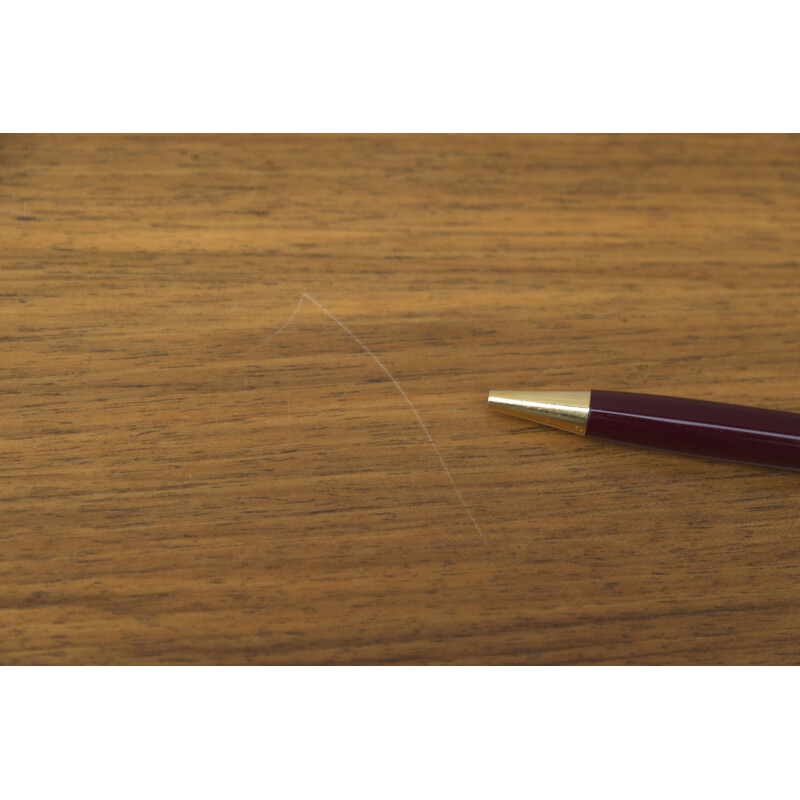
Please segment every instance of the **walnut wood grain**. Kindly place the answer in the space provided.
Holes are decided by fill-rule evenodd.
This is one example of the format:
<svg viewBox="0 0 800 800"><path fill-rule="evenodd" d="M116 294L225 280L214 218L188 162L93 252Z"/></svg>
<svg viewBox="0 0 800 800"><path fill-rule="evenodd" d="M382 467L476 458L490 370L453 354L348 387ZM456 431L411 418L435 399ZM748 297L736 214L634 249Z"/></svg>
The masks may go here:
<svg viewBox="0 0 800 800"><path fill-rule="evenodd" d="M800 277L800 138L770 136L463 136L453 137L7 136L0 139L0 269L2 405L0 412L0 662L5 663L800 663L800 478L797 474L633 449L575 437L487 411L488 389L611 389L675 395L797 411Z"/></svg>

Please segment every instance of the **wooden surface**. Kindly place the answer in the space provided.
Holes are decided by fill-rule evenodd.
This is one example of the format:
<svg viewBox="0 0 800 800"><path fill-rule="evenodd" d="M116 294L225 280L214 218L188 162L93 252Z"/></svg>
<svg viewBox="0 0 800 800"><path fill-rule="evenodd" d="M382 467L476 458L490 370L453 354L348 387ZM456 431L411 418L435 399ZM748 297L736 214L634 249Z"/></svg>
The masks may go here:
<svg viewBox="0 0 800 800"><path fill-rule="evenodd" d="M0 245L2 368L0 516L0 662L5 663L800 663L800 475L596 443L487 411L490 388L633 389L800 411L800 140L796 137L139 137L5 137L0 140Z"/></svg>

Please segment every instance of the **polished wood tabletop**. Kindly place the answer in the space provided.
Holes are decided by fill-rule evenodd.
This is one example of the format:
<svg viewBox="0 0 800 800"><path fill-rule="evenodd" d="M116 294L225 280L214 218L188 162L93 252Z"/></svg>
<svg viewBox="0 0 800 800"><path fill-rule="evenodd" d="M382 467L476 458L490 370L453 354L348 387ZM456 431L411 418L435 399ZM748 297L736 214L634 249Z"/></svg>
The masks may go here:
<svg viewBox="0 0 800 800"><path fill-rule="evenodd" d="M594 442L487 410L489 389L607 389L677 395L800 412L800 137L768 136L13 136L0 137L0 315L2 402L0 409L0 662L7 664L608 664L800 663L800 474Z"/></svg>

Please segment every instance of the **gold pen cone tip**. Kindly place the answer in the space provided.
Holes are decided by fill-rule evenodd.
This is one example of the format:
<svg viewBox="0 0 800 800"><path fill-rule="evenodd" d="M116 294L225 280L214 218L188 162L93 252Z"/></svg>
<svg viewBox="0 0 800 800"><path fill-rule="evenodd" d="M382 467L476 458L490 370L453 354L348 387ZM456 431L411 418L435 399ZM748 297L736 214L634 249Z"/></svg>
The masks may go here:
<svg viewBox="0 0 800 800"><path fill-rule="evenodd" d="M492 409L564 430L585 435L588 419L591 391L491 391L487 402Z"/></svg>

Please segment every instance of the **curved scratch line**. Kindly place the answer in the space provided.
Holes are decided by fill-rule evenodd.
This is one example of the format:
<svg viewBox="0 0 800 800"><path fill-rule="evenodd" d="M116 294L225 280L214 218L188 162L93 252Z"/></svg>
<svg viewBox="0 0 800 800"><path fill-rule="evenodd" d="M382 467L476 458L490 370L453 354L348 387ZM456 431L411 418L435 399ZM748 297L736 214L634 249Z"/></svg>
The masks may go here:
<svg viewBox="0 0 800 800"><path fill-rule="evenodd" d="M303 293L293 312L284 324L282 325L263 341L247 351L248 354L252 352L265 344L280 333L290 325L299 311L302 304L307 295Z"/></svg>
<svg viewBox="0 0 800 800"><path fill-rule="evenodd" d="M269 341L282 331L292 322L299 310L304 300L308 300L329 317L352 338L375 362L384 372L405 400L436 454L460 502L484 544L488 543L477 522L467 505L439 449L435 443L427 427L409 397L389 370L363 341L330 311L310 295L304 292L288 320L260 344L253 348L251 352Z"/></svg>

